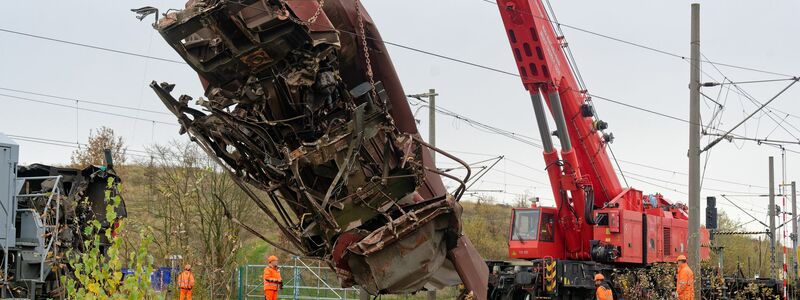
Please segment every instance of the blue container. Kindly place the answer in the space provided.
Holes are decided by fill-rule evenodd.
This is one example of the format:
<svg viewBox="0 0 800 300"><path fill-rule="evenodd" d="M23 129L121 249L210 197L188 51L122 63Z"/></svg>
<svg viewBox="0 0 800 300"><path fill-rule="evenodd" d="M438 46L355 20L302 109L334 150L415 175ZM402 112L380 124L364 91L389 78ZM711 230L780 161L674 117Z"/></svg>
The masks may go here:
<svg viewBox="0 0 800 300"><path fill-rule="evenodd" d="M124 278L130 275L134 275L132 274L134 273L132 269L122 268L121 271L122 275L123 273L123 278Z"/></svg>
<svg viewBox="0 0 800 300"><path fill-rule="evenodd" d="M172 280L172 269L168 267L160 267L153 272L150 277L151 281L151 288L157 291L160 291L168 287Z"/></svg>
<svg viewBox="0 0 800 300"><path fill-rule="evenodd" d="M168 267L162 267L157 270L162 273L162 281L165 285L169 285L172 281L172 275L174 271L177 275L177 271L172 269Z"/></svg>

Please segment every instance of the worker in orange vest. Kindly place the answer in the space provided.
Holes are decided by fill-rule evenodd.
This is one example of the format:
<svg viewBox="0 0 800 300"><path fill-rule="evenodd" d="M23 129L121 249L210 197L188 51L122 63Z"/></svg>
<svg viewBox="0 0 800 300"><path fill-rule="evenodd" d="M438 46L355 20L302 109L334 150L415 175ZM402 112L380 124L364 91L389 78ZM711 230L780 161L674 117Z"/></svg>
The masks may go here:
<svg viewBox="0 0 800 300"><path fill-rule="evenodd" d="M679 255L677 259L678 266L677 273L676 293L679 300L694 300L694 276L693 272L690 268L687 263L687 258L683 255Z"/></svg>
<svg viewBox="0 0 800 300"><path fill-rule="evenodd" d="M283 284L280 273L278 269L278 259L275 255L268 256L268 264L263 273L265 300L278 300L278 290L283 287Z"/></svg>
<svg viewBox="0 0 800 300"><path fill-rule="evenodd" d="M596 289L596 296L597 300L613 300L613 293L609 286L604 282L605 278L601 273L597 273L594 278Z"/></svg>
<svg viewBox="0 0 800 300"><path fill-rule="evenodd" d="M178 286L180 290L179 299L182 300L192 300L192 290L194 286L195 282L194 276L191 271L191 265L187 264L184 267L184 271L179 274L177 282L178 282Z"/></svg>

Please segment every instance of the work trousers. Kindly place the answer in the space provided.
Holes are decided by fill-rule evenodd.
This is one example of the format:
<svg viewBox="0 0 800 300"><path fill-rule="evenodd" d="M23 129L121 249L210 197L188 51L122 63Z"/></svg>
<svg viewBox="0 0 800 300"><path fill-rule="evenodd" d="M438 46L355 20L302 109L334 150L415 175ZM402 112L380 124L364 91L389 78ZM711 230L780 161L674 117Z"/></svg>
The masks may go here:
<svg viewBox="0 0 800 300"><path fill-rule="evenodd" d="M180 289L180 294L179 299L182 300L192 300L192 290L190 289Z"/></svg>
<svg viewBox="0 0 800 300"><path fill-rule="evenodd" d="M265 300L277 300L278 298L278 290L266 290L264 291L265 295Z"/></svg>

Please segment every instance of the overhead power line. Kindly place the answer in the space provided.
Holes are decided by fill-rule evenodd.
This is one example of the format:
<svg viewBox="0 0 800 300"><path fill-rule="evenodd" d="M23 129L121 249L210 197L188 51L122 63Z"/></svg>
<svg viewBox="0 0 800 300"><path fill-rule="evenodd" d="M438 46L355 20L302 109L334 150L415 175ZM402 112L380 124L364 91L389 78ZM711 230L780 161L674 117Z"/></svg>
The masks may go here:
<svg viewBox="0 0 800 300"><path fill-rule="evenodd" d="M733 201L732 201L729 199L724 195L722 195L723 198L740 210L752 218L766 227L770 227L763 222L753 216L746 210L740 207Z"/></svg>
<svg viewBox="0 0 800 300"><path fill-rule="evenodd" d="M731 92L741 95L751 102L757 107L761 106L762 103L739 86L742 83L749 83L747 82L735 82L718 68L715 64L711 63L712 68L723 77L723 81L716 80L710 75L703 71L704 74L717 82L705 83L704 86L713 86L716 84L721 85ZM766 115L772 120L777 123L777 127L781 128L790 135L797 139L794 135L779 122L776 119L777 115L773 111L777 111L788 116L800 119L800 116L783 111L767 106L765 106ZM800 78L795 77L784 80L789 81L797 82ZM787 122L787 124L800 133L800 129ZM702 53L703 58L707 59L706 55ZM732 88L728 85L733 85L733 90ZM772 82L777 80L771 80Z"/></svg>
<svg viewBox="0 0 800 300"><path fill-rule="evenodd" d="M547 18L536 16L529 12L515 9L511 9L518 13L523 14L542 20L549 22L555 25L568 28L585 33L607 39L635 47L672 57L684 60L690 59L686 56L648 46L640 43L634 42L600 33L590 30L558 22L557 20L551 20ZM794 77L796 76L781 73L748 67L705 60L701 60L701 62L712 63L722 66L739 69L787 77ZM497 6L497 2L489 0L479 0Z"/></svg>
<svg viewBox="0 0 800 300"><path fill-rule="evenodd" d="M676 121L682 122L688 124L692 123L688 120L663 113L650 109L645 108L633 105L620 101L604 97L599 96L595 94L586 93L593 98L597 98L603 100L616 104L630 108L642 111ZM700 124L701 128L712 131L719 132L724 132L723 130L706 125ZM735 134L731 132L727 134L737 138L746 139L757 139ZM785 150L796 154L800 154L800 151L787 149ZM772 144L763 143L761 144L768 145ZM778 147L782 149L784 147Z"/></svg>
<svg viewBox="0 0 800 300"><path fill-rule="evenodd" d="M579 68L568 43L562 43L562 48L564 52L567 63L577 82L580 90L588 91L588 88L584 81ZM624 172L614 152L611 144L607 143L605 146L611 156L618 171L626 187L630 187ZM549 0L546 0L548 18L552 17L555 22L554 30L559 36L563 37L564 35L560 23L558 23L557 17L553 9ZM594 111L596 119L601 119L601 118L596 110Z"/></svg>
<svg viewBox="0 0 800 300"><path fill-rule="evenodd" d="M118 50L52 38L11 30L0 28L0 32L10 33L57 42L100 50L158 60L184 64L184 62L144 55L131 52ZM479 64L416 48L400 44L368 37L370 39L406 49L448 60L477 67L491 71L513 76L520 77L518 74ZM547 21L562 26L578 30L586 31L599 36L615 40L658 52L685 59L683 56L635 43L590 31L584 29L569 25L552 21L545 18L541 18ZM680 121L686 121L682 119L651 110L638 107L595 95L592 96L614 103L626 106ZM782 76L793 77L789 75L742 67L722 63L703 60L703 62L712 63L722 66L737 67L743 69L748 69ZM356 35L357 33L339 30L341 32ZM497 3L487 0L481 0L493 4Z"/></svg>
<svg viewBox="0 0 800 300"><path fill-rule="evenodd" d="M690 121L686 119L670 115L653 110L641 107L626 103L616 100L594 94L586 93L593 98L601 99L602 100L616 104L630 108L642 111L670 119L690 124Z"/></svg>
<svg viewBox="0 0 800 300"><path fill-rule="evenodd" d="M87 144L65 141L25 136L9 134L8 136L16 140L56 146L78 149L82 147L88 147ZM152 156L148 152L143 150L129 149L125 149L124 154L126 155L144 158L148 158Z"/></svg>
<svg viewBox="0 0 800 300"><path fill-rule="evenodd" d="M543 147L531 141L541 142L529 136L491 126L441 107L437 107L437 112L445 114L459 119L475 126L479 129L486 129L489 133L493 133L502 135L541 149ZM638 107L608 98L596 95L592 95L593 97L609 101L629 107L642 110L687 123L689 121L674 117ZM80 107L76 109L82 110L141 120L176 126L174 124L148 119L140 118L88 109ZM67 105L8 95L0 94L0 96L58 106L71 109L75 109L75 107ZM33 94L61 99L72 100L71 98L57 96L5 88L0 88L1 89ZM753 187L757 186L709 178L710 180ZM623 162L651 168L658 169L648 165L640 164L623 160L619 160ZM108 106L117 107L128 109L139 110L131 107L127 107L112 105ZM515 164L525 165L516 161L508 160ZM681 173L671 170L659 169L668 172ZM544 171L527 166L525 166L540 172ZM93 104L104 105L104 103L92 102ZM638 176L645 176L639 174L631 173ZM43 142L53 143L52 140ZM658 179L650 178L654 180L663 181ZM417 99L422 102L426 100ZM710 190L716 190L712 188L707 188Z"/></svg>
<svg viewBox="0 0 800 300"><path fill-rule="evenodd" d="M68 141L59 140L51 139L36 137L22 135L8 134L9 137L16 139L24 139L40 141L67 145L80 146L88 146L87 144ZM127 152L131 152L145 154L151 154L146 150L126 148L125 151Z"/></svg>
<svg viewBox="0 0 800 300"><path fill-rule="evenodd" d="M636 165L642 167L661 171L675 174L679 174L684 176L688 176L688 173L656 167L649 165L624 160L620 160L621 162L629 164ZM736 185L744 186L754 188L761 188L765 189L769 187L763 186L750 184L731 181L706 177L705 179L707 180Z"/></svg>
<svg viewBox="0 0 800 300"><path fill-rule="evenodd" d="M788 81L797 80L799 77L793 77L782 79L745 81L735 82L720 70L717 65L713 63L709 63L715 71L721 75L724 79L719 80L704 70L701 70L702 74L714 81L710 82L705 82L701 84L705 87L723 86L728 92L732 92L745 98L751 102L757 107L760 105L760 102L738 85L745 83L752 83L763 82L761 83ZM800 119L800 115L793 114L771 107L767 107L766 111L772 113L773 110L793 117L794 118ZM705 54L701 52L702 57L706 58Z"/></svg>
<svg viewBox="0 0 800 300"><path fill-rule="evenodd" d="M185 64L187 62L170 59L158 57L115 49L75 42L59 39L38 35L23 32L1 28L0 27L0 32L2 32L14 34L44 40L61 43L92 49L110 52L120 54L161 61L179 64Z"/></svg>
<svg viewBox="0 0 800 300"><path fill-rule="evenodd" d="M465 122L474 128L488 133L495 134L507 137L540 149L544 148L540 145L541 141L532 137L522 134L495 127L457 113L437 105L435 109L436 112L452 117ZM408 97L423 103L428 104L428 101L420 98L421 97Z"/></svg>
<svg viewBox="0 0 800 300"><path fill-rule="evenodd" d="M0 31L35 38L57 42L99 50L157 60L181 64L185 64L185 62L146 55L80 43L41 36L10 30L0 28ZM383 40L386 44L452 61L477 67L491 71L513 76L519 78L518 74L479 64L416 48ZM685 59L687 59L683 56L635 43L590 31L570 25L555 22L556 24L573 29L582 31L642 48ZM790 75L783 74L715 62L716 65L731 67L789 77ZM646 111L681 121L686 121L679 118L670 116L627 104L623 104L630 107ZM41 102L56 105L58 104L28 99L37 102ZM608 100L609 98L600 97L595 95L593 96L601 99ZM144 119L150 121L161 123L165 122ZM22 98L6 95L2 95L7 97ZM483 0L485 2L496 4L494 2ZM357 34L355 33L342 31L349 34ZM64 107L75 108L69 106L59 105ZM84 110L98 112L93 110L83 109ZM617 101L617 105L622 103ZM550 22L552 20L544 19ZM502 133L507 134L508 132Z"/></svg>
<svg viewBox="0 0 800 300"><path fill-rule="evenodd" d="M684 176L688 176L688 173L656 167L649 165L624 160L620 160L620 162L673 174L678 174ZM763 186L726 180L706 177L706 180L728 184L741 186L749 188L763 189L767 189L767 187ZM541 173L546 173L543 169L535 167L511 158L507 155L503 153L504 160L522 167ZM628 171L625 172L643 178L676 185L687 186L685 183L680 183L652 177ZM493 157L499 156L497 154L481 153L452 150L447 150L448 152ZM728 193L733 191L726 190L715 188L704 188L705 189L715 191ZM750 195L756 195L757 193L744 192L738 191L737 194Z"/></svg>
<svg viewBox="0 0 800 300"><path fill-rule="evenodd" d="M641 179L634 175L630 178L634 180L635 181L637 181L653 186L663 189L667 191L670 191L678 193L685 195L688 195L688 193L677 189L675 188L668 187L650 182L646 180Z"/></svg>
<svg viewBox="0 0 800 300"><path fill-rule="evenodd" d="M664 183L681 186L688 187L688 183L675 182L656 178L645 175L630 172L626 172L628 173L641 178L645 178L645 179L658 181ZM746 192L740 191L733 191L703 186L702 189L712 191L726 193L733 193L745 195L758 195L759 193Z"/></svg>
<svg viewBox="0 0 800 300"><path fill-rule="evenodd" d="M793 77L791 78L769 79L761 80L741 81L733 82L705 83L702 85L707 86L728 85L746 84L759 83L778 82L782 81L786 81L797 80L795 79L797 78Z"/></svg>
<svg viewBox="0 0 800 300"><path fill-rule="evenodd" d="M73 148L78 148L87 146L86 144L59 140L49 139L27 136L10 134L7 136L20 140L30 142ZM643 178L671 184L685 186L684 184L668 181L631 172L626 173L633 175L632 179L653 186L683 194L687 194L680 190L661 185L642 179ZM501 170L492 170L499 173L501 173L519 179L538 184L542 184L544 186L524 185L527 187L537 188L538 187L547 187L548 183L536 180L519 174ZM130 149L126 149L126 155L147 158L153 155L146 150ZM749 193L745 193L738 191L731 191L705 187L704 189L721 192L730 193L739 193L743 195L750 195ZM505 158L510 161L529 169L540 171L540 170L518 161ZM514 186L516 184L506 184ZM492 182L497 184L499 182Z"/></svg>
<svg viewBox="0 0 800 300"><path fill-rule="evenodd" d="M676 182L660 179L645 175L627 171L626 174L632 175L635 180L651 185L671 191L674 191L683 194L687 194L684 192L676 189L653 183L646 180L652 180L664 183L686 187L689 184ZM734 191L710 187L703 187L703 190L725 193L733 193L745 195L758 195L758 193L745 192L741 191ZM528 178L521 175L505 171L497 170L492 170L494 171L525 180L541 184L548 185L548 183L546 183ZM503 154L504 159L510 162L535 171L545 172L541 170L530 166L524 163L511 159L504 155Z"/></svg>
<svg viewBox="0 0 800 300"><path fill-rule="evenodd" d="M76 98L72 98L54 95L15 89L3 87L0 87L0 90L3 90L15 92L46 97L74 102L82 103L86 103L95 105L111 107L130 110L159 114L168 115L172 116L174 114L168 112L152 110L138 108L134 107L118 105L94 101L82 100Z"/></svg>
<svg viewBox="0 0 800 300"><path fill-rule="evenodd" d="M800 145L800 141L782 140L778 140L765 138L763 139L755 138L741 137L721 134L711 133L705 133L705 135L720 137L724 139L734 139L752 141L759 143L763 143L786 144L793 144Z"/></svg>
<svg viewBox="0 0 800 300"><path fill-rule="evenodd" d="M718 143L740 126L752 117L759 111L765 108L770 103L796 83L797 83L798 79L795 79L788 85L777 94L769 100L761 105L758 109L753 112L730 129L721 136L716 139L703 148L700 152L704 152L706 151Z"/></svg>
<svg viewBox="0 0 800 300"><path fill-rule="evenodd" d="M437 105L437 112L450 116L457 116L458 119L490 128L489 133L495 133L533 146L537 148L542 149L540 145L536 144L532 144L524 140L520 140L520 138L542 142L529 136L517 133L496 127L485 124L471 118L458 114L439 105ZM683 119L671 116L647 109L642 108L608 98L596 95L592 95L592 97L607 100L632 108L654 113L658 115L679 121L689 124L688 120ZM686 173L654 167L649 165L634 162L620 159L621 162L673 173L678 174L687 175ZM761 186L718 179L710 178L706 178L708 180L737 185L758 188L766 188ZM480 155L495 156L497 155L469 152L462 152L462 153ZM523 164L506 157L506 161L519 164ZM427 103L424 99L412 98L424 103ZM528 166L529 168L541 171L535 168Z"/></svg>
<svg viewBox="0 0 800 300"><path fill-rule="evenodd" d="M526 188L545 189L549 190L551 186L544 185L546 186L541 186L527 185L521 184L507 183L495 181L481 179L480 182L483 182L491 184L500 185L504 185L516 187Z"/></svg>
<svg viewBox="0 0 800 300"><path fill-rule="evenodd" d="M640 178L632 177L633 180L646 184L660 188L670 191L685 195L688 195L688 193L677 189L668 187L650 182L651 181L644 180ZM750 210L756 212L763 213L767 213L764 211L760 211L750 206ZM724 203L716 203L722 205L729 206L731 205L727 205ZM673 201L677 199L672 199Z"/></svg>
<svg viewBox="0 0 800 300"><path fill-rule="evenodd" d="M125 148L123 152L125 156L137 157L147 159L151 159L155 158L164 162L182 164L187 157L181 154L170 155L166 155L157 151L150 151L139 149ZM9 134L7 135L17 141L29 142L76 149L81 149L84 147L89 147L89 144L82 143L58 140L27 136L19 135Z"/></svg>
<svg viewBox="0 0 800 300"><path fill-rule="evenodd" d="M6 99L20 100L29 102L33 102L47 105L56 106L83 111L91 112L119 117L151 122L156 124L160 124L174 126L179 126L178 124L166 122L150 119L121 114L105 111L67 105L59 103L55 103L46 101L11 95L5 94L0 93L0 96Z"/></svg>
<svg viewBox="0 0 800 300"><path fill-rule="evenodd" d="M672 173L677 174L687 175L686 173L654 167L649 165L624 160L620 160L621 162ZM708 180L730 184L738 185L753 188L765 188L767 187L755 185L711 178L707 178ZM503 155L506 161L519 165L538 172L547 173L544 171L536 168L510 158L507 155ZM644 175L633 173L627 171L625 172L645 178L674 184L676 183L649 177ZM515 139L519 137L532 138L521 134L515 133L511 135L500 134L509 138ZM476 155L489 156L495 157L498 155L472 152L460 152L461 153ZM485 126L489 126L459 114L459 119L482 124ZM503 132L513 132L495 127L492 127L493 131L488 133ZM714 188L706 188L704 189L725 192L733 192L731 191ZM437 112L443 113L439 109L446 111L450 110L437 105ZM536 148L542 149L542 147L536 144ZM452 151L450 152L459 153L458 151ZM457 113L450 111L453 115ZM735 193L743 193L738 191ZM639 181L644 181L640 179Z"/></svg>
<svg viewBox="0 0 800 300"><path fill-rule="evenodd" d="M173 63L180 64L185 64L187 62L153 56L132 52L65 40L8 29L0 28L0 32L13 34L76 46L115 53ZM491 71L515 77L521 77L515 72L507 71L462 59L455 58L450 56L406 45L372 37L366 37L366 38L389 45L415 52ZM568 28L636 47L677 58L687 60L688 57L638 43L629 41L575 26L532 15L528 12L520 11L516 11L541 19L559 26ZM787 77L795 77L795 76L753 68L734 65L724 63L701 60L703 62L712 63L722 66ZM358 33L336 28L331 28L350 35L359 36ZM497 5L496 1L482 0L480 1Z"/></svg>
<svg viewBox="0 0 800 300"><path fill-rule="evenodd" d="M58 142L45 139L30 138L28 137L13 135L7 135L10 137L16 139L14 140L19 140L38 143L59 146L74 148L79 148L79 144L78 144L74 142L70 143L71 142L64 142L58 141Z"/></svg>

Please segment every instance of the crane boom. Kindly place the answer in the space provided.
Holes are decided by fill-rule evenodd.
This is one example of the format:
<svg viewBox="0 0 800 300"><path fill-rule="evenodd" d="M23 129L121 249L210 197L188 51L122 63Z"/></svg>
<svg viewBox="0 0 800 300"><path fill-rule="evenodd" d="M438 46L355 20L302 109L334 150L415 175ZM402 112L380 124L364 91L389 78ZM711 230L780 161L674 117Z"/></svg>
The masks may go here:
<svg viewBox="0 0 800 300"><path fill-rule="evenodd" d="M586 91L579 84L574 72L574 68L564 50L567 46L564 37L558 34L542 0L499 0L497 3L522 83L530 93L542 143L544 160L557 208L516 209L513 217L512 234L509 249L512 258L538 258L549 257L582 261L591 260L612 263L648 263L668 261L678 253L685 253L688 213L685 205L671 203L659 194L644 194L639 190L622 187L606 150L614 135L603 132L609 125L598 118ZM556 125L555 135L560 142L560 152L554 147L544 107L545 102ZM527 241L520 231L530 232ZM523 228L526 223L531 224L527 230Z"/></svg>
<svg viewBox="0 0 800 300"><path fill-rule="evenodd" d="M490 299L563 299L581 299L594 298L595 274L611 275L612 280L619 272L647 270L656 263L672 262L687 253L688 235L699 233L701 242L700 260L709 259L709 233L702 225L698 232L689 230L688 209L684 204L670 202L660 194L645 194L639 190L621 185L606 149L613 140L613 135L603 132L609 125L598 118L581 80L576 78L577 70L571 61L566 42L557 29L552 12L548 13L542 0L496 0L522 83L530 95L541 139L545 164L555 202L555 207L537 206L513 208L508 243L509 256L516 261L487 261L492 273L489 284ZM551 134L545 103L557 129ZM550 137L555 135L560 142L558 150ZM517 259L527 260L530 264L524 267ZM653 282L664 279L654 277Z"/></svg>
<svg viewBox="0 0 800 300"><path fill-rule="evenodd" d="M619 180L605 149L607 142L601 132L605 127L605 123L594 118L594 111L585 93L579 86L563 48L566 47L563 36L557 36L550 18L541 1L527 0L500 0L498 3L503 21L507 29L507 33L523 84L531 94L542 92L547 103L553 109L551 93L558 92L569 132L569 139L579 161L581 173L588 176L596 192L595 199L596 203L603 203L611 200L623 190Z"/></svg>
<svg viewBox="0 0 800 300"><path fill-rule="evenodd" d="M592 219L583 212L596 206L601 207L624 192L605 149L613 136L601 133L607 126L605 122L595 119L591 102L587 100L586 92L580 88L563 49L566 45L563 36L557 35L542 2L531 0L499 0L498 5L523 85L531 94L544 147L544 156L554 195L559 206L571 204L571 211L560 210L559 217L561 224L574 223L565 228L577 234L576 238L567 240L567 252L573 257L588 257L588 242L579 243L590 239ZM537 109L543 99L547 103L556 123L556 132L562 147L560 158L553 148L543 109Z"/></svg>

